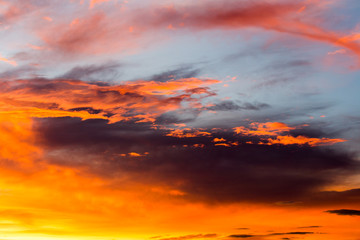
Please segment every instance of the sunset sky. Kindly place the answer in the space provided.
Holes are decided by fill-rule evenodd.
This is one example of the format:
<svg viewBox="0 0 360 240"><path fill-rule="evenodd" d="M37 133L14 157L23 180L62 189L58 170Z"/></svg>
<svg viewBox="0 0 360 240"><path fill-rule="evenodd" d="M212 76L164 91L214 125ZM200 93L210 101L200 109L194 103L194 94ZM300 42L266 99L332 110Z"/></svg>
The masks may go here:
<svg viewBox="0 0 360 240"><path fill-rule="evenodd" d="M0 0L0 240L239 240L360 240L360 0L350 0Z"/></svg>

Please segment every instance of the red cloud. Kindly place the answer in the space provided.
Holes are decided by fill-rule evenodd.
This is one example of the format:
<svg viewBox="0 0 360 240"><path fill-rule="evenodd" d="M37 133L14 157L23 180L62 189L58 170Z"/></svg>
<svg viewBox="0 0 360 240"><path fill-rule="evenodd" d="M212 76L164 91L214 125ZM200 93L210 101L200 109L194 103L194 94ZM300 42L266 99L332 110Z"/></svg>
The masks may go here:
<svg viewBox="0 0 360 240"><path fill-rule="evenodd" d="M58 18L50 24L33 23L28 26L45 44L44 49L48 50L50 54L61 54L52 59L58 59L59 56L68 56L102 54L110 54L137 49L139 45L157 44L182 29L188 29L197 31L218 29L231 30L238 30L251 27L280 33L284 33L344 48L347 54L355 54L359 59L360 55L359 33L341 33L322 27L322 23L318 16L326 10L322 1L298 1L262 1L250 2L229 1L225 4L220 1L203 1L192 4L185 4L168 7L154 4L150 8L142 9L127 8L122 10L118 8L104 12L100 9L92 9L80 14L69 13L65 19ZM18 7L10 5L6 15L8 19L21 18L27 8L24 4ZM92 0L90 4L91 8L96 4L107 0ZM50 9L54 6L49 4L46 9ZM32 11L38 6L31 6ZM71 16L73 21L69 20Z"/></svg>
<svg viewBox="0 0 360 240"><path fill-rule="evenodd" d="M262 1L247 3L235 1L224 3L219 2L202 4L181 8L169 7L157 9L150 15L143 17L144 21L140 22L139 25L151 25L151 29L156 28L166 28L169 24L175 28L186 28L199 30L220 29L239 29L247 27L255 27L277 32L281 33L285 33L305 38L330 44L348 49L352 53L360 57L360 44L355 41L359 39L359 34L344 35L321 27L321 23L317 18L313 17L314 13L318 14L324 11L324 3L320 1L276 1L272 2Z"/></svg>
<svg viewBox="0 0 360 240"><path fill-rule="evenodd" d="M76 18L72 23L61 23L50 28L43 29L39 34L51 49L62 51L66 53L100 53L107 52L106 49L110 51L111 47L108 45L109 41L114 41L110 35L110 30L107 24L107 18L105 14L101 13L97 13L81 19Z"/></svg>
<svg viewBox="0 0 360 240"><path fill-rule="evenodd" d="M169 29L170 25L172 30L189 29L197 30L228 29L235 30L250 27L260 28L265 30L288 34L321 42L347 49L351 53L360 56L360 44L356 41L360 38L358 33L343 34L321 27L321 21L315 17L324 11L324 4L320 1L276 1L270 2L266 1L248 2L231 1L224 3L218 1L212 2L202 2L191 5L174 6L170 7L155 6L151 9L128 9L120 14L116 14L112 11L105 13L99 10L92 10L85 14L73 17L73 23L66 21L36 27L36 31L42 40L48 45L49 49L56 50L64 54L97 54L118 52L137 48L138 41L145 41L158 43L164 39L164 30L166 35L172 34ZM99 2L103 2L108 0L92 0L91 6ZM162 37L156 34L162 32Z"/></svg>

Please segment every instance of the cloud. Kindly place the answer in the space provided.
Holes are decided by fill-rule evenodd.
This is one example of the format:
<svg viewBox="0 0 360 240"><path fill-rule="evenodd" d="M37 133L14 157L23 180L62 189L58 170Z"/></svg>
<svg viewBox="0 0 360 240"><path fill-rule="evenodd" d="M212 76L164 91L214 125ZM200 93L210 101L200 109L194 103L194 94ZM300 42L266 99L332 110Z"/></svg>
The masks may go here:
<svg viewBox="0 0 360 240"><path fill-rule="evenodd" d="M71 54L91 53L94 54L98 52L104 52L104 49L109 47L107 43L112 41L109 28L106 21L107 17L104 13L98 12L80 19L76 18L71 24L61 23L51 27L51 29L45 28L41 31L39 33L44 41L50 49L56 50L64 53Z"/></svg>
<svg viewBox="0 0 360 240"><path fill-rule="evenodd" d="M133 121L125 121L109 124L104 120L88 120L84 121L74 118L59 118L55 119L38 119L35 125L40 142L48 154L46 158L50 163L73 167L80 167L99 176L116 181L119 172L127 175L126 182L134 182L148 186L164 187L177 190L185 194L174 197L196 202L203 202L212 204L221 203L247 202L260 203L275 203L281 201L299 201L307 205L318 204L322 200L315 197L321 187L330 185L336 180L357 171L356 161L352 159L351 155L326 148L295 145L263 145L245 144L250 140L255 142L258 137L254 136L243 136L235 134L229 129L203 129L204 132L211 133L212 137L199 135L188 137L166 136L174 130L161 127L154 128L150 123L137 123ZM225 146L215 146L213 138L224 139L229 143L237 143L237 145ZM126 156L119 156L132 152L139 153L143 156L137 157L138 161L132 161ZM197 129L185 131L196 134ZM60 151L62 155L55 154Z"/></svg>
<svg viewBox="0 0 360 240"><path fill-rule="evenodd" d="M14 66L18 66L17 65L16 61L9 59L5 58L0 55L0 61L7 63Z"/></svg>
<svg viewBox="0 0 360 240"><path fill-rule="evenodd" d="M281 122L251 123L250 127L240 126L236 128L200 128L177 125L170 127L168 121L161 125L157 119L172 111L192 111L197 108L201 111L204 107L200 100L215 95L209 87L220 81L211 79L188 78L163 82L153 81L135 81L114 85L98 82L88 82L66 79L41 79L2 81L0 87L0 111L6 115L15 114L28 120L32 127L31 136L35 136L36 145L43 150L44 158L48 163L73 168L78 168L112 182L111 186L116 189L124 184L137 184L148 187L171 189L182 194L173 194L172 197L194 202L202 202L210 204L247 202L260 203L274 203L284 201L302 202L311 205L322 201L324 195L319 189L329 186L340 178L350 175L357 170L357 165L351 154L325 147L319 147L315 144L263 144L264 137L274 139L280 136L293 136L293 131L300 131L304 125L290 126ZM323 131L307 129L299 136L322 139ZM119 177L119 173L125 174L126 178ZM220 138L221 142L213 141Z"/></svg>
<svg viewBox="0 0 360 240"><path fill-rule="evenodd" d="M278 136L274 139L269 138L267 143L263 143L266 144L270 144L268 145L275 144L283 144L281 145L297 144L301 145L303 144L307 144L311 146L317 146L332 145L336 143L344 142L347 141L343 139L339 139L319 138L311 138L303 136L299 136L295 137L287 135L288 136Z"/></svg>
<svg viewBox="0 0 360 240"><path fill-rule="evenodd" d="M319 228L323 226L319 226L313 225L315 226L307 226L297 227L300 228Z"/></svg>
<svg viewBox="0 0 360 240"><path fill-rule="evenodd" d="M282 70L280 69L297 68L301 68L311 66L311 62L307 60L298 59L296 60L291 60L286 62L276 63L272 64L271 66L272 68Z"/></svg>
<svg viewBox="0 0 360 240"><path fill-rule="evenodd" d="M98 65L95 64L91 65L75 67L70 70L61 76L59 76L59 78L66 79L71 79L87 81L100 81L104 82L108 79L109 80L114 80L119 74L118 70L122 65L122 64L114 62L109 62L109 63Z"/></svg>
<svg viewBox="0 0 360 240"><path fill-rule="evenodd" d="M340 209L338 210L330 210L326 211L326 212L339 215L352 216L360 216L360 210L346 209Z"/></svg>
<svg viewBox="0 0 360 240"><path fill-rule="evenodd" d="M260 235L244 234L236 234L230 235L227 237L234 238L246 238L263 237L274 236L291 235L303 235L316 234L313 232L285 232L283 233L273 233Z"/></svg>
<svg viewBox="0 0 360 240"><path fill-rule="evenodd" d="M111 0L91 0L90 3L90 4L89 8L93 8L96 4L100 4L106 2L113 1Z"/></svg>
<svg viewBox="0 0 360 240"><path fill-rule="evenodd" d="M292 130L296 129L296 127L291 127L284 123L280 122L270 122L262 123L254 122L250 124L250 128L246 128L242 126L240 127L235 127L234 130L237 134L249 135L258 136L275 136L284 132L288 132Z"/></svg>
<svg viewBox="0 0 360 240"><path fill-rule="evenodd" d="M56 8L61 7L58 1L44 4L37 1L28 1L27 4L22 3L10 4L6 19L23 19L31 5L32 16L27 27L36 39L42 39L32 46L40 44L44 52L31 56L38 61L46 57L49 61L70 60L77 60L90 55L106 55L118 53L132 53L138 50L143 46L155 45L168 40L177 36L173 31L169 31L169 25L173 30L180 31L192 30L197 31L220 30L241 30L245 28L256 28L281 34L285 34L317 41L342 48L347 50L346 54L360 55L360 46L357 40L359 35L355 33L343 34L322 27L322 22L316 17L326 11L319 1L279 1L271 2L267 1L247 2L230 1L225 4L215 1L206 1L165 6L156 1L153 5L142 8L127 7L123 8L124 3L105 6L101 8L95 8L97 3L104 2L99 0L90 3L91 9L83 9L77 3L77 11L72 12L67 9L63 9L67 18L56 16L52 17L53 21L45 24L37 20L46 16ZM174 69L158 76L154 75L154 80L158 79L162 81L173 74L181 73L181 67L178 72ZM308 65L307 60L291 61L288 65L304 67ZM187 72L183 78L196 76L201 71L196 68ZM306 11L298 12L305 7Z"/></svg>
<svg viewBox="0 0 360 240"><path fill-rule="evenodd" d="M171 130L166 136L176 137L177 138L188 138L204 136L211 136L211 133L209 132L198 130L196 130L194 131L189 128L184 128L186 129L179 129Z"/></svg>
<svg viewBox="0 0 360 240"><path fill-rule="evenodd" d="M240 30L246 28L258 28L268 31L287 34L321 42L347 49L347 53L359 56L360 52L360 46L357 42L358 34L342 34L321 27L322 23L315 16L325 11L318 1L280 1L270 2L266 1L248 2L229 1L225 4L217 1L205 1L189 4L176 4L169 7L157 2L150 7L142 8L136 8L108 7L106 13L100 8L92 8L97 4L106 0L97 0L90 3L92 10L76 14L67 11L69 17L62 20L54 21L47 25L36 23L28 25L44 43L46 51L57 56L51 55L53 59L68 57L72 58L90 55L121 53L138 49L140 45L149 45L158 44L171 37L177 36L169 29L170 25L175 31L188 30ZM8 15L17 18L23 17L17 10L9 11ZM308 64L303 61L298 62L294 61L289 64L303 66ZM45 7L33 1L31 5L36 9ZM45 9L49 10L59 6L47 4ZM197 75L199 70L195 68L189 75ZM23 2L19 7L11 6L15 8L27 9ZM298 12L306 6L306 11ZM117 14L119 10L122 14Z"/></svg>
<svg viewBox="0 0 360 240"><path fill-rule="evenodd" d="M288 34L345 48L349 50L358 57L360 56L360 46L356 41L358 35L354 34L345 35L339 34L330 30L323 29L317 19L312 17L312 14L324 10L323 6L317 1L293 1L290 3L287 1L278 1L270 3L266 1L256 2L240 3L232 0L230 3L208 2L205 4L198 4L193 6L160 8L153 11L153 15L141 13L144 17L140 24L155 27L164 27L170 25L178 28L202 30L219 29L231 30L249 27L256 27L275 32ZM308 11L299 12L299 9L312 9Z"/></svg>
<svg viewBox="0 0 360 240"><path fill-rule="evenodd" d="M0 11L0 21L1 23L10 24L20 19L26 15L34 10L33 1L20 2L16 0L14 1L8 2L10 1L2 2L1 3L3 8L4 6L4 11Z"/></svg>
<svg viewBox="0 0 360 240"><path fill-rule="evenodd" d="M187 110L175 111L169 111L163 114L162 114L158 117L157 118L155 122L157 124L163 125L174 124L182 124L190 122L194 122L202 111L204 109L185 109Z"/></svg>
<svg viewBox="0 0 360 240"><path fill-rule="evenodd" d="M191 235L187 235L176 237L160 238L158 239L161 240L184 240L201 239L205 239L214 238L218 236L217 234L195 234Z"/></svg>
<svg viewBox="0 0 360 240"><path fill-rule="evenodd" d="M302 200L305 205L326 206L332 206L336 205L338 206L340 205L357 204L360 196L360 189L358 188L354 188L356 189L351 189L343 191L320 191L303 198ZM357 164L356 162L356 169L359 165L358 162Z"/></svg>
<svg viewBox="0 0 360 240"><path fill-rule="evenodd" d="M157 117L167 112L182 109L185 104L195 109L203 107L199 100L215 94L206 86L219 83L219 80L189 78L165 82L143 81L128 82L121 85L108 85L101 82L90 83L77 80L59 79L52 80L40 79L5 81L0 82L0 100L5 104L1 108L7 111L16 111L23 110L33 117L46 117L67 116L80 117L84 119L94 118L107 119L111 122L133 119L138 119L138 121L147 121L154 122ZM95 111L87 111L92 108ZM84 71L80 71L82 75Z"/></svg>
<svg viewBox="0 0 360 240"><path fill-rule="evenodd" d="M252 103L246 102L240 105L232 101L228 100L218 103L214 104L211 106L206 107L207 110L216 111L226 111L245 110L259 110L263 109L271 107L269 106L271 105L264 103Z"/></svg>
<svg viewBox="0 0 360 240"><path fill-rule="evenodd" d="M0 73L0 79L8 80L13 79L20 79L26 76L36 76L36 68L33 66L19 66L5 71Z"/></svg>
<svg viewBox="0 0 360 240"><path fill-rule="evenodd" d="M273 233L269 234L269 236L280 235L305 235L314 234L314 232L287 232L283 233Z"/></svg>
<svg viewBox="0 0 360 240"><path fill-rule="evenodd" d="M251 238L256 236L257 235L243 234L232 234L234 235L230 235L227 237L236 238Z"/></svg>
<svg viewBox="0 0 360 240"><path fill-rule="evenodd" d="M256 144L274 145L272 144L291 145L295 144L299 145L322 146L329 145L333 145L333 144L347 141L344 139L316 138L314 138L300 135L296 136L286 135L280 135L289 132L296 129L298 129L302 126L291 127L281 122L268 122L264 123L252 122L249 128L243 126L239 127L235 127L234 130L237 134L240 134L248 136L262 136L261 141ZM273 138L267 138L271 136Z"/></svg>
<svg viewBox="0 0 360 240"><path fill-rule="evenodd" d="M148 78L148 80L153 81L165 82L171 80L175 79L188 78L196 77L200 74L201 70L199 68L195 68L192 66L181 66L181 67L171 70L163 72L159 74L156 74Z"/></svg>

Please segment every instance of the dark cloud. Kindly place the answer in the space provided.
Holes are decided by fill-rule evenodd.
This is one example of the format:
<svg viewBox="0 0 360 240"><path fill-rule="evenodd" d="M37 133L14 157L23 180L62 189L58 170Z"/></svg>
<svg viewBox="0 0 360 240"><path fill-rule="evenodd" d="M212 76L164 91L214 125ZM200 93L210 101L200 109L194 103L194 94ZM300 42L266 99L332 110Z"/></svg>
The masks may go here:
<svg viewBox="0 0 360 240"><path fill-rule="evenodd" d="M161 238L158 240L186 240L199 239L199 238L203 239L214 238L218 236L217 234L195 234L191 235L188 235L176 237Z"/></svg>
<svg viewBox="0 0 360 240"><path fill-rule="evenodd" d="M339 215L352 216L360 216L360 210L346 209L340 209L338 210L330 210L326 211L326 212Z"/></svg>
<svg viewBox="0 0 360 240"><path fill-rule="evenodd" d="M314 205L325 206L335 205L350 204L357 204L359 203L358 199L360 198L360 188L356 189L352 189L343 191L324 191L318 192L304 198L304 201L309 202L310 202Z"/></svg>
<svg viewBox="0 0 360 240"><path fill-rule="evenodd" d="M305 104L299 105L295 108L291 107L281 108L272 107L271 111L266 111L266 115L260 114L257 116L252 116L250 120L257 122L268 122L266 121L275 122L299 122L299 118L302 118L306 116L315 115L313 116L321 115L324 111L328 111L335 105L331 103L325 103L318 101L311 104ZM338 129L330 128L326 122L322 121L311 121L311 125L309 127L305 127L301 129L296 130L299 134L301 131L305 132L309 129L307 133L312 135L315 133L320 135L317 136L325 136L323 134L330 136L329 132L333 133Z"/></svg>
<svg viewBox="0 0 360 240"><path fill-rule="evenodd" d="M31 77L35 77L36 75L36 68L33 66L21 66L5 71L1 72L0 75L0 79L8 79L6 80L13 79L26 78Z"/></svg>
<svg viewBox="0 0 360 240"><path fill-rule="evenodd" d="M266 72L266 76L258 81L253 85L252 89L263 89L277 87L283 87L291 84L295 84L299 82L299 81L303 82L303 79L309 77L310 73L314 73L314 69L310 67L313 65L310 61L302 59L293 59L297 58L296 54L289 53L289 55L286 59L282 58L278 59L278 55L273 55L274 61L264 67L260 67L259 69L256 69L252 72L255 74L258 72ZM296 89L304 89L303 85L298 85ZM310 92L309 93L307 89L307 94L314 94L318 92ZM282 53L281 56L282 56L286 53ZM314 89L311 90L314 91Z"/></svg>
<svg viewBox="0 0 360 240"><path fill-rule="evenodd" d="M307 60L298 59L296 60L291 60L284 62L279 62L273 63L273 64L268 67L270 67L274 69L280 69L282 70L292 68L302 67L306 67L311 66L311 62Z"/></svg>
<svg viewBox="0 0 360 240"><path fill-rule="evenodd" d="M265 103L253 103L245 102L239 105L233 101L227 100L219 103L214 104L214 106L209 107L205 108L208 110L217 111L225 111L244 110L259 110L270 107L270 105Z"/></svg>
<svg viewBox="0 0 360 240"><path fill-rule="evenodd" d="M303 227L297 227L299 228L303 228L301 229L308 228L319 228L323 226L301 226Z"/></svg>
<svg viewBox="0 0 360 240"><path fill-rule="evenodd" d="M156 118L156 124L165 124L182 123L186 123L195 121L201 112L201 109L186 109L188 110L176 111L170 111L163 114Z"/></svg>
<svg viewBox="0 0 360 240"><path fill-rule="evenodd" d="M269 76L269 78L262 82L257 84L255 84L253 88L269 88L275 86L287 84L289 82L291 82L295 79L292 77L280 76L274 75L276 76Z"/></svg>
<svg viewBox="0 0 360 240"><path fill-rule="evenodd" d="M97 64L82 66L75 67L70 70L58 78L70 79L73 79L87 81L113 81L120 75L119 70L123 65L119 63L115 62L108 62L108 63L96 65Z"/></svg>
<svg viewBox="0 0 360 240"><path fill-rule="evenodd" d="M227 237L236 238L249 238L254 237L257 235L242 234L232 234L234 235L230 235Z"/></svg>
<svg viewBox="0 0 360 240"><path fill-rule="evenodd" d="M76 108L68 109L68 111L86 111L91 114L97 114L103 111L100 109L96 109L89 107L79 107L81 108Z"/></svg>
<svg viewBox="0 0 360 240"><path fill-rule="evenodd" d="M262 237L274 236L291 235L303 235L316 234L313 232L285 232L283 233L273 233L261 235L243 234L236 234L230 235L227 237L236 238L245 238ZM289 239L288 237L287 239Z"/></svg>
<svg viewBox="0 0 360 240"><path fill-rule="evenodd" d="M303 235L314 234L314 232L287 232L283 233L275 233L269 234L269 236L282 235Z"/></svg>
<svg viewBox="0 0 360 240"><path fill-rule="evenodd" d="M182 138L165 136L171 131L163 128L155 128L150 123L120 122L108 125L106 120L88 120L84 121L74 118L59 118L55 119L39 119L35 126L45 148L49 155L48 159L53 163L70 166L82 166L92 172L107 178L116 178L121 173L127 173L127 181L133 181L156 185L165 185L181 191L186 194L180 197L192 201L200 201L209 203L232 202L252 202L273 203L281 201L297 201L306 204L320 204L328 194L317 191L319 189L357 170L356 163L349 154L336 151L326 147L314 147L294 145L267 145L247 144L248 141L260 141L255 137L235 135L231 129L222 129L216 130L202 129L211 133L213 137L205 136ZM238 146L229 147L223 146L215 146L211 140L216 137L225 139L229 142L238 142ZM131 161L126 157L120 155L134 152L142 154L141 161ZM54 154L60 149L63 155Z"/></svg>
<svg viewBox="0 0 360 240"><path fill-rule="evenodd" d="M13 83L14 84L9 84L6 82L1 82L0 85L1 83L4 87L4 91L10 92L14 91L18 91L20 90L25 93L37 95L56 92L64 90L71 90L73 89L78 90L82 88L81 86L75 86L72 84L81 83L80 81L72 80L71 79L71 83L65 80L57 80L55 81L44 78L34 78L36 79L26 80L17 80L11 83Z"/></svg>
<svg viewBox="0 0 360 240"><path fill-rule="evenodd" d="M201 70L198 68L193 67L195 66L190 66L186 65L188 66L182 66L178 68L171 70L166 71L159 74L156 74L146 79L152 81L164 82L175 79L189 78L196 77L200 74Z"/></svg>

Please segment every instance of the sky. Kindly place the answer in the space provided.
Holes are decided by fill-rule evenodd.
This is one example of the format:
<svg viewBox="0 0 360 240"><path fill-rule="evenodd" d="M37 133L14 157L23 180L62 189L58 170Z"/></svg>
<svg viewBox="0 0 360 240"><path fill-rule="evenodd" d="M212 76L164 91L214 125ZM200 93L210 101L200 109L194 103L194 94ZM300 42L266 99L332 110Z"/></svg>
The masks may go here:
<svg viewBox="0 0 360 240"><path fill-rule="evenodd" d="M50 0L0 0L0 240L235 240L239 239L258 240L360 240L360 108L359 101L360 81L360 2L356 0Z"/></svg>

